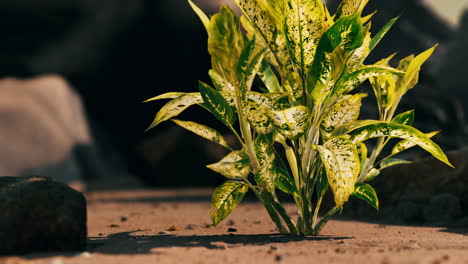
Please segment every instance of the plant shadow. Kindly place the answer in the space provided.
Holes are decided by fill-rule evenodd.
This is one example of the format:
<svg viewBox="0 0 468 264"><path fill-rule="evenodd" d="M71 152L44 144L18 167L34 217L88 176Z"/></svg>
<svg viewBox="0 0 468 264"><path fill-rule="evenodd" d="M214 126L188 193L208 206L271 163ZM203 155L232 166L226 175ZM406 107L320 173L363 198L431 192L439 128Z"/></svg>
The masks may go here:
<svg viewBox="0 0 468 264"><path fill-rule="evenodd" d="M108 237L90 237L88 241L88 251L93 252L112 255L131 254L150 254L159 248L183 247L187 248L200 247L211 250L250 245L266 245L276 243L288 243L296 241L310 241L337 240L352 239L352 237L333 237L327 236L309 237L305 237L276 234L256 234L252 235L244 234L234 235L236 234L212 235L192 235L188 236L166 235L143 236L131 235L135 232L123 232L109 235Z"/></svg>

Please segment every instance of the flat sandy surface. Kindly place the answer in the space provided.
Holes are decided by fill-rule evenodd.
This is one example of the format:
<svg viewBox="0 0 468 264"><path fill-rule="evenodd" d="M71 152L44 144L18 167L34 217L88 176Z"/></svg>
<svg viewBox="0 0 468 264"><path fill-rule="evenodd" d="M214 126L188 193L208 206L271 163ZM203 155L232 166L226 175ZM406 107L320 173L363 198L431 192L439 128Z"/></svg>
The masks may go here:
<svg viewBox="0 0 468 264"><path fill-rule="evenodd" d="M88 224L89 232L88 251L65 254L40 254L6 257L0 258L0 264L28 263L66 264L81 263L118 264L139 263L256 263L377 263L381 264L394 263L447 263L468 264L468 229L450 229L439 227L398 226L355 221L333 220L324 228L322 236L306 238L278 235L261 205L253 201L243 202L228 219L216 227L210 226L209 209L210 190L140 190L136 191L100 192L88 193Z"/></svg>

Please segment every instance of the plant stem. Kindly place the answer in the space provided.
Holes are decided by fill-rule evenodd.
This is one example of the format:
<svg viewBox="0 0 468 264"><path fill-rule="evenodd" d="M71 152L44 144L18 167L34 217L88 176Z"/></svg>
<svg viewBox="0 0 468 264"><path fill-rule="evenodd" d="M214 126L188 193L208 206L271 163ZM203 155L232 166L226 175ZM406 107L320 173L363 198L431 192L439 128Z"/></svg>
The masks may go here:
<svg viewBox="0 0 468 264"><path fill-rule="evenodd" d="M260 200L266 209L272 219L276 225L279 231L279 232L284 234L291 233L295 234L295 226L294 224L287 213L286 214L286 218L285 220L285 216L282 214L286 213L284 209L278 202L279 206L276 204L271 193L264 191L266 192L258 192L257 190L258 195L257 196ZM287 224L289 228L289 232L288 231L288 230L284 225L280 217L281 216L283 220ZM281 207L284 211L284 212L280 212L279 210ZM286 220L289 217L290 222L289 224Z"/></svg>
<svg viewBox="0 0 468 264"><path fill-rule="evenodd" d="M325 214L316 226L315 225L312 231L312 235L318 235L321 231L324 226L339 209L337 208L339 207L334 206L326 215Z"/></svg>
<svg viewBox="0 0 468 264"><path fill-rule="evenodd" d="M254 145L250 129L249 123L248 123L243 110L242 105L242 100L239 87L236 87L235 91L236 97L236 104L241 131L242 135L245 140L245 144L247 155L249 156L250 162L253 172L257 172L259 168L259 163L255 153Z"/></svg>
<svg viewBox="0 0 468 264"><path fill-rule="evenodd" d="M265 208L271 219L272 219L276 226L279 232L283 234L287 234L289 232L288 231L281 220L277 212L270 201L265 199L261 192L259 192L256 187L252 185L248 179L245 179L245 181L249 187L254 193L256 196L261 202Z"/></svg>
<svg viewBox="0 0 468 264"><path fill-rule="evenodd" d="M316 226L317 218L318 220L318 215L321 205L323 197L320 197L317 202L314 213L312 225L314 227Z"/></svg>

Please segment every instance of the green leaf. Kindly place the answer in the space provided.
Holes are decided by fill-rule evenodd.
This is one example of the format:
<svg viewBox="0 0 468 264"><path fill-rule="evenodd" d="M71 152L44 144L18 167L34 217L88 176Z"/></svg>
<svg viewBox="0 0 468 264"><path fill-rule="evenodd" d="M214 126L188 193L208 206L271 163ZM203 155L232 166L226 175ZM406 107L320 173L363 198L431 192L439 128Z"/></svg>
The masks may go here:
<svg viewBox="0 0 468 264"><path fill-rule="evenodd" d="M287 0L286 10L284 11L285 19L285 30L287 42L294 61L300 68L305 75L313 62L317 46L324 30L325 11L321 0Z"/></svg>
<svg viewBox="0 0 468 264"><path fill-rule="evenodd" d="M212 198L211 210L210 213L213 225L217 225L227 217L237 206L246 194L248 190L248 186L240 182L232 181L227 181L221 186L215 189Z"/></svg>
<svg viewBox="0 0 468 264"><path fill-rule="evenodd" d="M379 210L379 202L377 194L373 187L371 185L363 183L357 183L355 189L355 190L352 195L367 202L370 205L377 210Z"/></svg>
<svg viewBox="0 0 468 264"><path fill-rule="evenodd" d="M367 4L369 0L343 0L338 8L336 13L335 16L337 19L346 16L356 13L361 13Z"/></svg>
<svg viewBox="0 0 468 264"><path fill-rule="evenodd" d="M202 22L207 31L208 31L209 27L209 23L210 23L209 19L205 13L197 6L190 0L188 0L189 3L191 7L198 16Z"/></svg>
<svg viewBox="0 0 468 264"><path fill-rule="evenodd" d="M352 139L353 143L361 142L371 138L382 137L393 137L405 139L411 141L425 150L441 161L452 167L454 166L449 162L447 157L439 146L435 143L428 137L424 134L418 130L410 126L389 122L376 122L376 123L363 127L359 129L352 135Z"/></svg>
<svg viewBox="0 0 468 264"><path fill-rule="evenodd" d="M244 152L240 151L233 151L217 163L208 165L206 167L230 179L236 179L234 180L245 178L247 177L250 171L250 161L248 157Z"/></svg>
<svg viewBox="0 0 468 264"><path fill-rule="evenodd" d="M227 125L231 125L235 122L236 118L234 111L229 105L225 98L216 90L211 87L203 82L199 82L200 93L203 99L203 106L209 110L214 116L222 122Z"/></svg>
<svg viewBox="0 0 468 264"><path fill-rule="evenodd" d="M189 121L184 121L173 119L172 121L174 122L180 126L194 133L199 136L214 142L229 149L230 149L229 145L228 144L224 138L220 133L213 129L204 125Z"/></svg>
<svg viewBox="0 0 468 264"><path fill-rule="evenodd" d="M162 99L174 99L186 94L188 93L180 92L168 92L149 99L143 102L144 103L145 103Z"/></svg>
<svg viewBox="0 0 468 264"><path fill-rule="evenodd" d="M258 75L261 79L270 93L275 93L282 92L282 89L280 84L276 75L273 71L271 67L266 60L263 60L260 71L259 70Z"/></svg>
<svg viewBox="0 0 468 264"><path fill-rule="evenodd" d="M147 130L153 128L162 122L166 121L180 114L186 109L191 106L195 104L199 104L203 103L202 96L198 93L188 93L178 97L172 100L167 103L160 109L151 125Z"/></svg>
<svg viewBox="0 0 468 264"><path fill-rule="evenodd" d="M396 116L392 119L392 122L410 126L413 124L415 117L414 110L411 110L400 114Z"/></svg>
<svg viewBox="0 0 468 264"><path fill-rule="evenodd" d="M380 170L397 165L406 164L410 164L413 162L404 160L392 158L388 158L388 159L383 160L380 165Z"/></svg>
<svg viewBox="0 0 468 264"><path fill-rule="evenodd" d="M357 181L359 174L361 165L356 145L344 137L338 137L329 140L322 146L316 146L320 154L320 156L325 168L329 184L333 192L336 205L338 208L342 208L344 203L348 200L349 196L354 192L354 187Z"/></svg>
<svg viewBox="0 0 468 264"><path fill-rule="evenodd" d="M417 56L412 60L411 61L407 67L405 76L397 83L397 87L399 87L399 90L401 94L403 94L414 87L417 83L419 78L419 73L423 63L431 56L437 46L436 44L435 46L431 48Z"/></svg>
<svg viewBox="0 0 468 264"><path fill-rule="evenodd" d="M404 140L402 141L401 141L394 146L391 153L393 155L397 154L403 151L411 148L417 145L416 143L410 140ZM433 132L425 134L428 138L432 138L433 137L439 133L439 131L435 131L437 132Z"/></svg>
<svg viewBox="0 0 468 264"><path fill-rule="evenodd" d="M299 197L299 192L293 180L287 172L286 170L275 167L276 177L275 176L276 182L276 187L285 193Z"/></svg>
<svg viewBox="0 0 468 264"><path fill-rule="evenodd" d="M384 26L372 39L369 46L370 51L374 50L374 49L388 32L394 24L398 19L400 17L395 17L386 23Z"/></svg>
<svg viewBox="0 0 468 264"><path fill-rule="evenodd" d="M321 124L321 128L327 133L331 133L335 128L346 125L357 120L359 116L360 112L362 98L366 97L366 94L357 94L355 95L349 95L343 96L343 98L330 108L330 109L325 116Z"/></svg>
<svg viewBox="0 0 468 264"><path fill-rule="evenodd" d="M274 165L275 159L275 153L271 143L267 136L259 135L255 141L255 152L257 159L259 163L260 169L255 175L255 179L258 185L264 189L269 191L273 191L275 187L276 180L275 178L277 175L274 170L275 164Z"/></svg>
<svg viewBox="0 0 468 264"><path fill-rule="evenodd" d="M282 135L289 139L293 139L304 133L308 127L308 123L309 115L308 108L304 106L297 106L281 111L269 111L269 115L275 126Z"/></svg>

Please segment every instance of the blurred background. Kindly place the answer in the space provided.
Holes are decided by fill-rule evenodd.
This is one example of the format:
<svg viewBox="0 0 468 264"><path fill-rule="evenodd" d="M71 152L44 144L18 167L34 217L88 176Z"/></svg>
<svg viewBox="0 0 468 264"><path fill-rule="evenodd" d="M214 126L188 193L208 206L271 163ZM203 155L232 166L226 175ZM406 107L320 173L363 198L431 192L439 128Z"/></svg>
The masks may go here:
<svg viewBox="0 0 468 264"><path fill-rule="evenodd" d="M226 154L224 150L168 123L144 133L163 102L141 104L146 99L168 91L196 91L198 80L208 81L209 58L206 49L207 36L202 25L185 0L0 0L0 144L0 175L26 175L37 174L53 177L69 183L87 183L89 188L129 188L137 186L216 186L224 179L205 168L206 164L216 162ZM424 68L419 86L410 93L400 107L401 111L416 109L416 127L426 132L443 130L436 140L446 150L460 149L467 144L465 117L468 99L468 21L468 0L398 0L390 1L372 0L366 9L366 14L378 9L373 21L374 32L390 19L400 15L399 21L369 59L369 64L398 51L398 58L421 52L439 43L437 51ZM203 110L194 107L180 118L197 120L222 130ZM227 0L193 0L207 13L212 14ZM330 9L334 10L339 1L329 0Z"/></svg>

